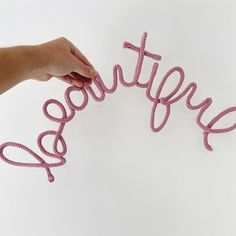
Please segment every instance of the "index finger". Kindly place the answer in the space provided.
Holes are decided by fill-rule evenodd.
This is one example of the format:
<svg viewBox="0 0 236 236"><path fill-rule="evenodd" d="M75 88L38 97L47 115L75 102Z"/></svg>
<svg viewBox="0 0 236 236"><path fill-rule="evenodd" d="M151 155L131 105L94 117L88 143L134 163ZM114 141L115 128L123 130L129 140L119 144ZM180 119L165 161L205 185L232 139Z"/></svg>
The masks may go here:
<svg viewBox="0 0 236 236"><path fill-rule="evenodd" d="M76 46L71 43L71 53L80 60L86 65L92 67L94 69L93 65L89 62L89 61Z"/></svg>

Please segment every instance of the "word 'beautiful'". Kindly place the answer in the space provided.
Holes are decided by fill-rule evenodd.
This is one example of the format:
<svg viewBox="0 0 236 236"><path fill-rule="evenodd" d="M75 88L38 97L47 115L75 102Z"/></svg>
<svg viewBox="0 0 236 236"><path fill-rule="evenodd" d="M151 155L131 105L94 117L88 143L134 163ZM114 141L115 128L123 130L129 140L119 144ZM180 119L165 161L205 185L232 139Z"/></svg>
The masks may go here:
<svg viewBox="0 0 236 236"><path fill-rule="evenodd" d="M50 99L45 102L43 106L44 114L48 119L60 124L57 131L51 130L45 131L38 135L37 143L39 148L42 153L50 157L55 158L59 161L55 163L48 163L42 158L29 148L22 144L13 142L9 142L3 143L0 147L0 155L1 159L10 164L15 166L36 167L45 168L47 173L49 182L54 182L54 177L51 172L50 168L64 165L66 161L64 156L67 151L67 146L62 134L66 123L72 120L75 115L75 111L81 111L87 106L89 98L88 93L95 101L99 102L104 101L106 93L111 93L115 92L119 80L124 87L133 87L146 88L146 98L151 101L152 105L150 120L150 127L155 132L159 132L166 124L170 115L171 106L182 98L188 93L186 100L186 106L191 110L199 110L196 120L197 124L203 132L203 141L206 149L212 151L212 147L208 144L208 138L209 134L223 133L235 130L236 128L236 123L231 126L224 128L213 128L218 121L230 113L236 111L236 106L228 108L218 114L210 120L207 124L203 124L201 120L204 113L212 104L212 99L209 97L205 99L200 103L195 105L190 102L197 88L197 84L193 82L189 83L182 92L178 92L182 86L185 76L182 68L177 66L170 69L164 76L160 82L156 91L155 96L150 95L159 64L158 63L161 59L160 55L149 52L145 49L147 34L145 31L142 38L140 47L135 46L131 43L125 42L124 47L132 50L138 53L138 57L134 75L132 82L127 82L124 78L121 66L118 64L113 67L113 83L111 88L107 88L99 75L94 80L94 84L97 88L99 92L97 96L90 85L86 83L83 88L80 88L73 86L67 88L64 95L65 101L71 114L67 114L65 107L61 102L55 99ZM9 146L23 149L33 156L39 162L35 163L17 162L9 159L3 154L3 150ZM145 57L148 57L154 60L149 80L145 84L139 81L143 63ZM172 78L174 73L176 73L178 78L178 82L175 88L167 95L162 95L162 91L167 81ZM43 138L48 135L52 135L55 136L53 144L53 152L47 151L42 143ZM155 123L155 114L159 105L166 107L163 119L158 126ZM48 113L48 107L51 103L59 107L62 113L62 117L58 118ZM70 95L73 91L81 92L83 96L82 103L77 105L72 102ZM58 151L58 143L61 142L62 151Z"/></svg>

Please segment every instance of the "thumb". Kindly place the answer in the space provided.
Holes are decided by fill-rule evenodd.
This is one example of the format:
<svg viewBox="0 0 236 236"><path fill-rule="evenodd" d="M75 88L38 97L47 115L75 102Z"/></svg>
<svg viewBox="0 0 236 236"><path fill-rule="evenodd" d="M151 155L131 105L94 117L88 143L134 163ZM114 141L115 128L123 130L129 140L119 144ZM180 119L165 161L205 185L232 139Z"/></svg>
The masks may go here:
<svg viewBox="0 0 236 236"><path fill-rule="evenodd" d="M98 72L91 66L86 65L81 61L79 59L72 55L71 57L72 69L75 73L76 72L85 77L91 78L91 79L95 78L98 74Z"/></svg>

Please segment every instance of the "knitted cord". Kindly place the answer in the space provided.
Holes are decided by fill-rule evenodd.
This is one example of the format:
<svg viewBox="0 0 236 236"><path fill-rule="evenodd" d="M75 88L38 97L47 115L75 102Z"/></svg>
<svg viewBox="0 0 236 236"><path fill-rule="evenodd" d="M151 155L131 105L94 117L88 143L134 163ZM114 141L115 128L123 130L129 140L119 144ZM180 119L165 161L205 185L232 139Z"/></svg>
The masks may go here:
<svg viewBox="0 0 236 236"><path fill-rule="evenodd" d="M157 54L154 54L145 50L147 34L146 32L142 36L140 47L135 46L128 42L124 42L124 47L138 53L138 58L132 82L128 82L124 79L122 67L118 64L113 67L113 83L110 89L106 86L99 75L93 80L93 84L99 90L99 96L95 93L93 88L89 84L85 83L83 88L79 88L75 86L71 86L67 88L64 94L65 101L71 114L68 114L64 105L59 101L55 99L50 99L45 102L43 106L43 113L48 119L59 124L58 131L48 130L38 135L37 142L39 149L45 155L57 159L57 162L49 163L25 145L14 142L5 142L0 147L0 156L2 160L12 165L17 166L45 168L49 182L54 182L54 177L49 168L63 166L66 162L65 156L67 152L67 146L62 134L65 127L65 124L73 119L75 115L75 111L81 111L85 109L88 104L89 98L89 94L95 101L100 102L105 99L105 94L115 93L119 81L123 87L137 87L146 89L146 97L153 104L152 106L150 118L150 127L154 133L161 131L166 124L169 118L171 110L171 105L177 102L187 94L186 105L190 110L199 110L196 120L197 124L203 132L203 142L206 149L210 151L213 150L208 141L209 134L230 132L236 129L236 123L231 126L224 128L213 128L214 125L222 118L228 114L236 111L236 106L230 107L224 110L211 119L205 126L201 120L204 113L212 105L212 99L209 97L205 99L200 103L196 105L191 103L192 98L195 93L197 88L197 84L193 82L189 83L185 89L177 95L183 83L185 75L183 69L178 66L171 68L164 76L161 80L156 91L155 96L151 95L151 92L159 65L157 62L161 60L161 56ZM38 162L36 163L30 163L13 161L6 157L3 152L6 147L15 147L24 150L33 156ZM144 57L148 57L154 60L150 77L147 82L143 83L139 81L140 76L142 69ZM179 78L176 87L166 96L162 95L162 91L166 83L175 72ZM53 152L50 152L46 150L42 142L44 137L50 135L54 135ZM157 107L161 105L165 107L165 114L163 119L158 126L155 124ZM48 106L53 104L58 106L62 112L62 116L59 118L49 114L48 110ZM73 103L70 97L71 92L80 92L83 96L82 103L78 105ZM62 151L58 151L58 145L60 141Z"/></svg>

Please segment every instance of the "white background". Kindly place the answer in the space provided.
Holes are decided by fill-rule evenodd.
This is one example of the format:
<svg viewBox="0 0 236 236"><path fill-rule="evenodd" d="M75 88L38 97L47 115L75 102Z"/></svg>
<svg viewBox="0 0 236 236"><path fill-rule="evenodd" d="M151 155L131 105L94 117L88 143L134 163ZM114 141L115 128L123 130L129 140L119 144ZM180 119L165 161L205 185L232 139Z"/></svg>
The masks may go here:
<svg viewBox="0 0 236 236"><path fill-rule="evenodd" d="M236 160L235 151L236 133L232 132L219 135L210 135L209 140L215 150L211 152L205 151L202 141L202 132L196 124L195 120L197 113L187 109L183 100L173 105L170 118L164 129L159 133L152 133L149 127L150 112L152 104L146 99L144 90L136 88L124 88L120 84L115 94L107 95L104 102L98 103L90 99L89 104L84 111L77 113L73 120L66 125L63 135L68 147L66 156L67 162L63 167L51 169L55 177L55 183L49 183L44 169L13 167L2 161L0 165L0 235L37 236L79 236L158 236L227 236L236 235ZM236 4L231 1L191 1L187 0L175 1L168 0L138 1L125 0L113 1L106 0L100 1L62 1L2 0L0 4L0 47L24 44L38 44L64 35L82 50L100 73L107 86L111 84L113 66L118 63L123 67L126 78L131 80L138 55L122 47L124 41L128 41L138 46L143 32L148 31L147 50L161 55L160 69L157 76L156 84L169 69L177 65L183 68L186 75L185 86L192 81L197 82L198 88L194 101L198 103L210 95L213 99L213 106L205 113L203 121L207 122L220 111L236 104L236 90L235 61L236 47L235 10ZM48 82L27 81L20 84L0 96L0 143L11 141L22 143L41 155L36 142L37 134L49 129L57 130L58 125L46 119L42 112L42 105L49 98L59 99L64 104L64 92L68 85L54 78ZM22 150L8 148L5 153L14 160L23 161L36 161ZM142 75L143 81L149 77L152 60L146 60ZM219 124L219 128L235 122L236 116L233 114ZM47 147L52 147L53 138L47 138ZM51 114L60 114L56 108Z"/></svg>

